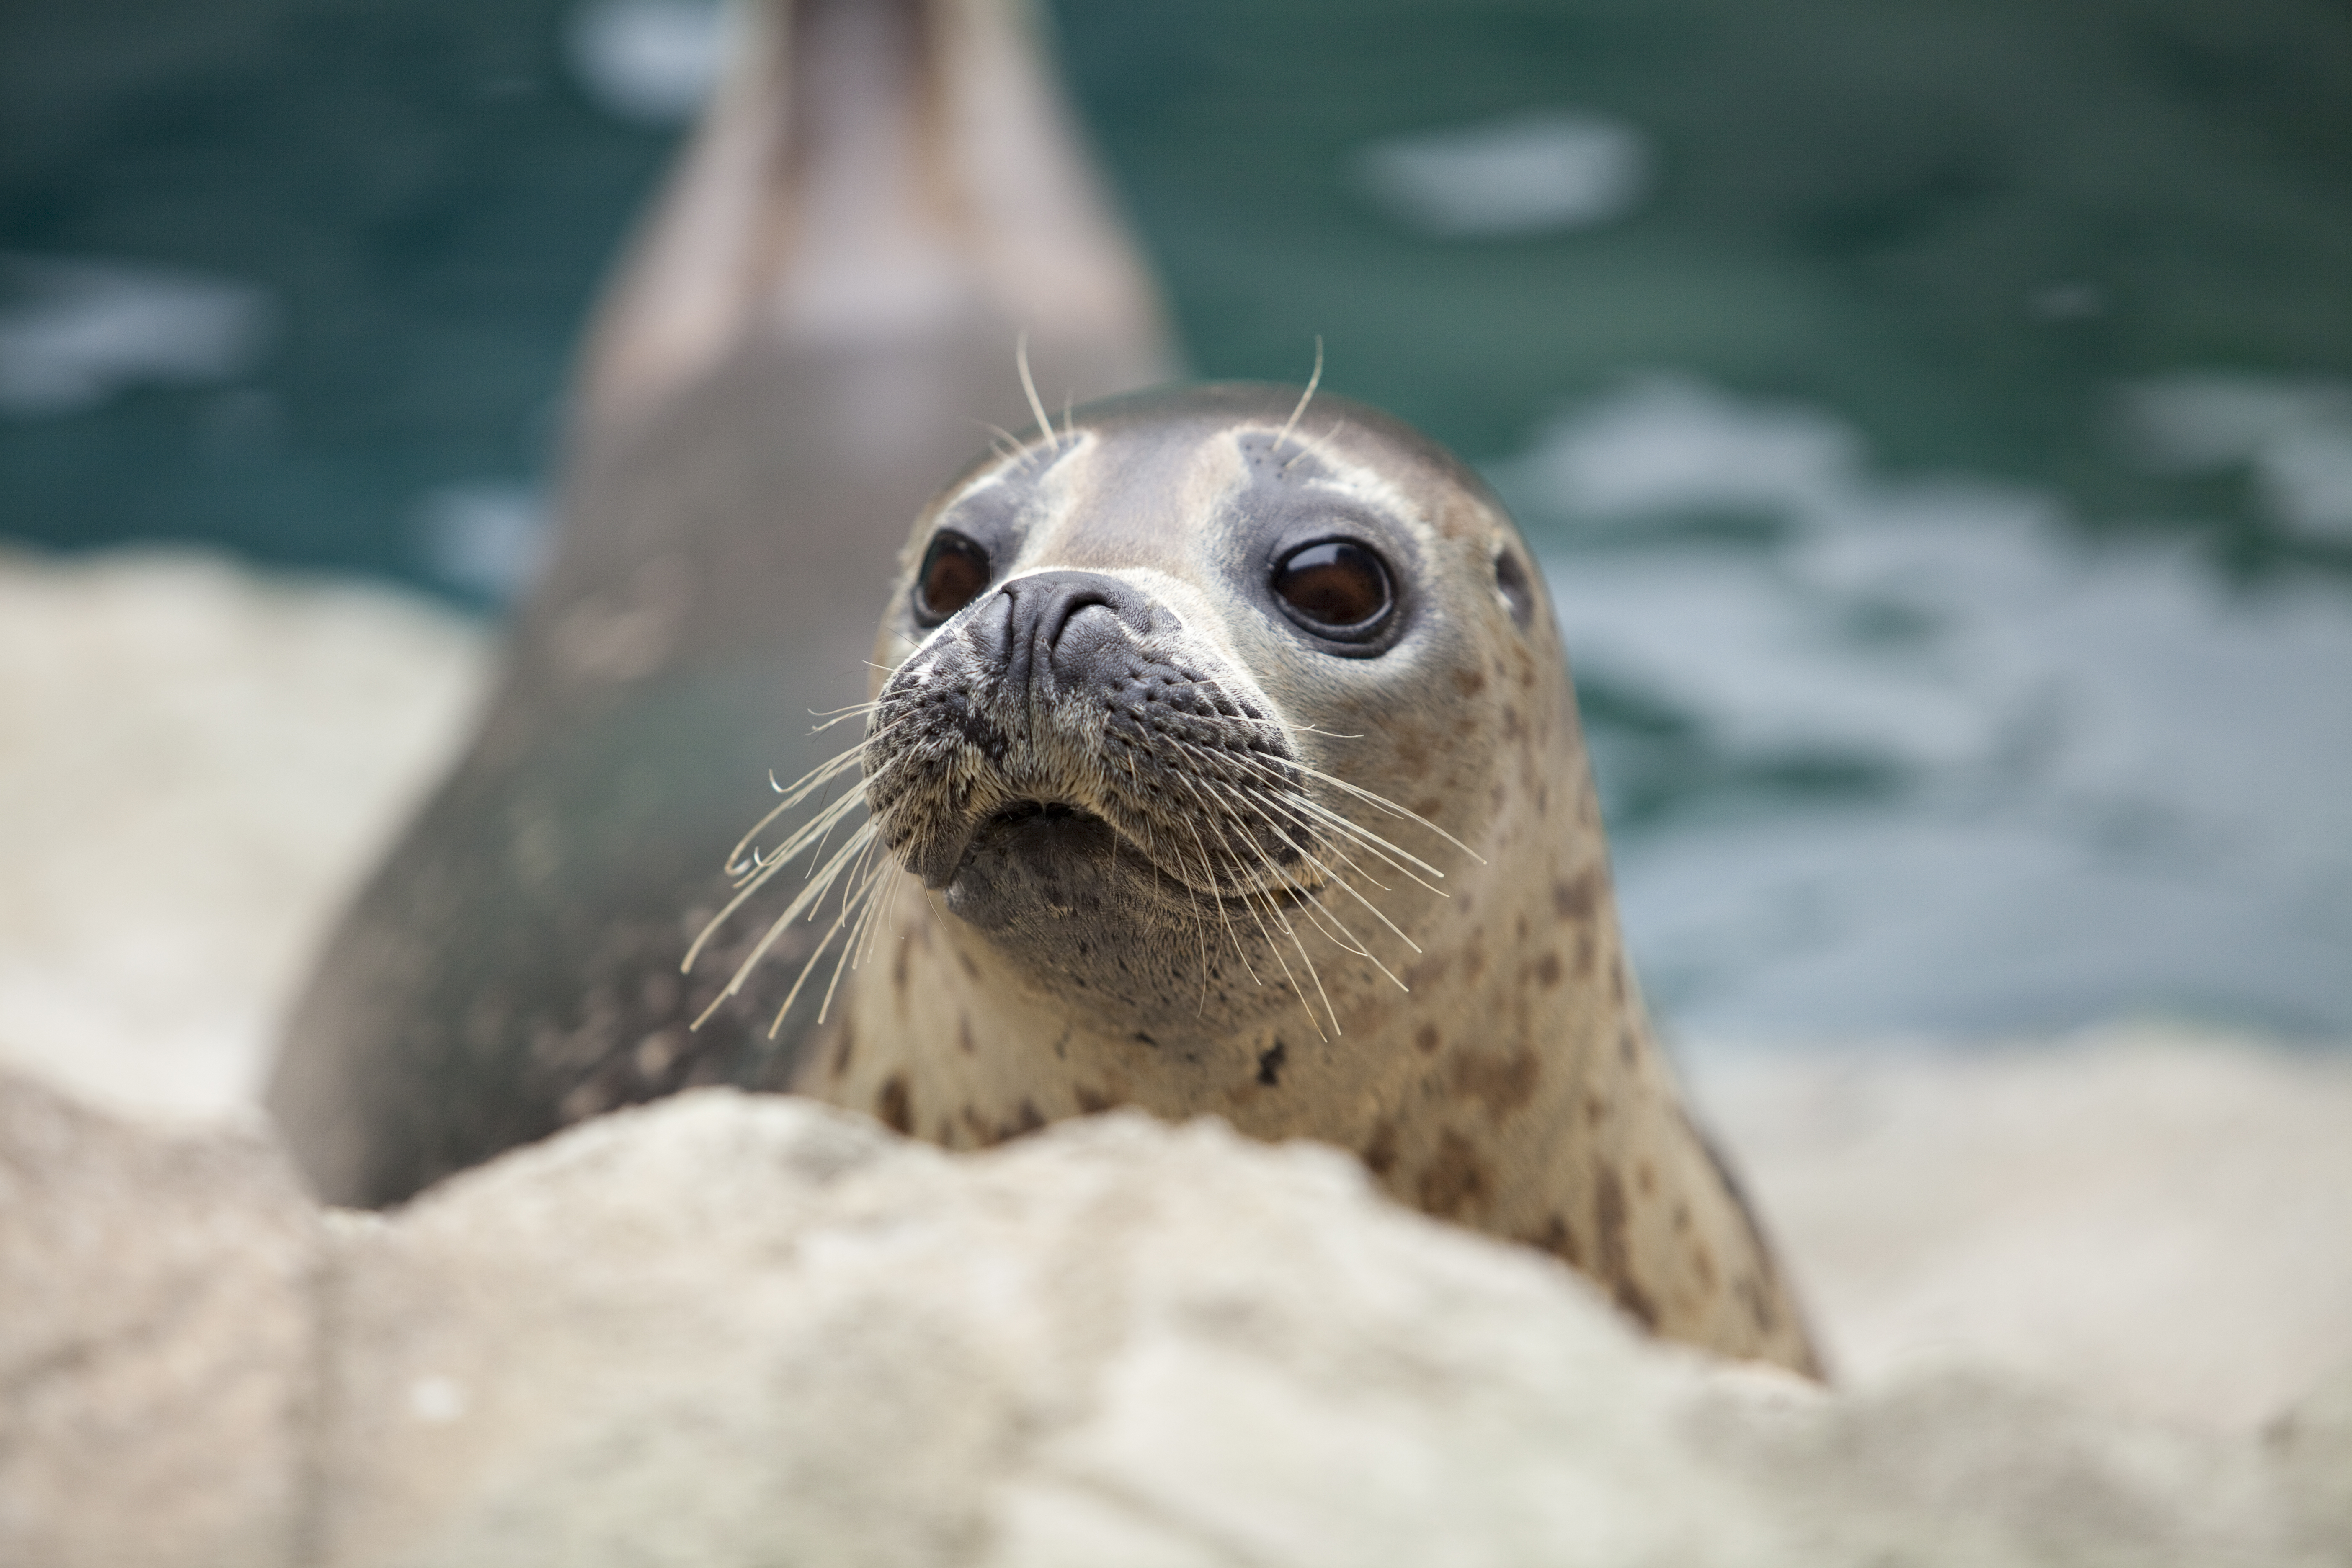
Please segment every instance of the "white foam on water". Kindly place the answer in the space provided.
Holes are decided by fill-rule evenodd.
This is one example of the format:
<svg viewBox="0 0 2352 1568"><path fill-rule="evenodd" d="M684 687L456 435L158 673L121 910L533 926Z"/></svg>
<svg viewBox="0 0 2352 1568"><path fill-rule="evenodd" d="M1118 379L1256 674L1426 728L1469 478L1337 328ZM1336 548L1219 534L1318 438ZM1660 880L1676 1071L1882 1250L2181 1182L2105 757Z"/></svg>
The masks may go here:
<svg viewBox="0 0 2352 1568"><path fill-rule="evenodd" d="M588 0L572 11L565 26L565 47L576 79L592 102L617 119L662 128L683 123L694 118L717 82L725 53L725 13L718 0Z"/></svg>
<svg viewBox="0 0 2352 1568"><path fill-rule="evenodd" d="M1684 718L1712 752L1738 763L1806 754L1864 759L1904 782L1894 794L1851 804L1762 788L1617 834L1617 859L1629 937L1654 993L1685 1032L1715 1037L1896 1031L1958 1034L2063 1026L2136 1009L2231 1018L2320 1034L2352 1023L2352 595L2304 580L2246 594L2227 588L2177 546L2083 544L2048 496L1963 479L1897 480L1870 471L1853 432L1819 412L1748 404L1690 381L1650 378L1558 422L1496 478L1528 514L1566 525L1546 569L1580 680L1640 694ZM1772 514L1780 535L1728 544L1642 523L1742 505Z"/></svg>
<svg viewBox="0 0 2352 1568"><path fill-rule="evenodd" d="M2156 471L2197 472L2247 468L2266 511L2293 532L2352 540L2352 381L2195 371L2150 378L2125 386L2117 397L2118 431L2131 453Z"/></svg>
<svg viewBox="0 0 2352 1568"><path fill-rule="evenodd" d="M1654 158L1648 137L1622 121L1582 111L1540 110L1469 125L1381 139L1357 149L1347 163L1347 179L1394 220L1420 233L1444 239L1507 237L1588 228L1614 222L1636 208L1653 187Z"/></svg>
<svg viewBox="0 0 2352 1568"><path fill-rule="evenodd" d="M131 387L151 384L199 384L234 379L248 370L266 348L277 315L269 294L254 285L173 268L106 259L0 254L0 416L27 418L60 416L92 408Z"/></svg>

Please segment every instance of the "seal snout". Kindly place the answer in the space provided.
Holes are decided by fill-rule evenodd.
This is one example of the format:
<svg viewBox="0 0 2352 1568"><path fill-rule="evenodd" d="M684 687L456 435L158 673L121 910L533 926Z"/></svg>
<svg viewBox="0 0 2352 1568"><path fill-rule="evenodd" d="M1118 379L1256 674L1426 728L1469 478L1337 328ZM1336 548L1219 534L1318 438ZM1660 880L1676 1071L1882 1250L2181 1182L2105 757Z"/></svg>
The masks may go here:
<svg viewBox="0 0 2352 1568"><path fill-rule="evenodd" d="M1057 691L1076 691L1117 681L1138 640L1149 636L1161 616L1150 598L1117 578L1085 571L1057 570L1033 574L1007 582L976 616L971 647L984 660L992 655L999 665L993 673L1008 692L1037 692L1041 684Z"/></svg>
<svg viewBox="0 0 2352 1568"><path fill-rule="evenodd" d="M887 848L934 889L1001 876L997 862L1024 862L1022 875L1099 858L1101 877L1183 889L1182 900L1300 891L1321 879L1309 856L1319 831L1286 727L1229 656L1144 587L1105 573L1055 568L1013 577L957 614L886 683L873 717L867 793Z"/></svg>

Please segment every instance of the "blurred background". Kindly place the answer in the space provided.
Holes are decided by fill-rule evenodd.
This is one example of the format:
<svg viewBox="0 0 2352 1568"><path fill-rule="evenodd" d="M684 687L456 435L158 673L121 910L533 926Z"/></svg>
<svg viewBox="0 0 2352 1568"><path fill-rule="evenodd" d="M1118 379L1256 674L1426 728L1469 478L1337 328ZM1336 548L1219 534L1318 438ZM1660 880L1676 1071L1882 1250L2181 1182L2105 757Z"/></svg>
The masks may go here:
<svg viewBox="0 0 2352 1568"><path fill-rule="evenodd" d="M2290 1038L2352 1037L2352 8L2315 0L1059 0L1046 7L1077 102L1168 289L1196 374L1303 380L1323 337L1329 387L1391 408L1479 464L1511 502L1545 562L1572 651L1640 971L1671 1028L1705 1039L2041 1034L2123 1016L2251 1026ZM0 542L57 552L195 541L263 567L372 575L493 617L530 574L572 346L608 262L709 85L719 28L703 0L0 0Z"/></svg>

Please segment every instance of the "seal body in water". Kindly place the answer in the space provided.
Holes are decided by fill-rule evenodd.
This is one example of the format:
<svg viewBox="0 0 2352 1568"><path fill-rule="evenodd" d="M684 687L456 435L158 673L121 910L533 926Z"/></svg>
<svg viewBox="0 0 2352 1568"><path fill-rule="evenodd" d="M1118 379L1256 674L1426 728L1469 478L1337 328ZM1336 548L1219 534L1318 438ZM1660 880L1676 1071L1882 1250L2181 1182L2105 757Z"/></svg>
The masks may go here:
<svg viewBox="0 0 2352 1568"><path fill-rule="evenodd" d="M1234 384L1144 393L1091 407L978 463L921 513L882 623L865 738L810 788L800 829L746 841L740 864L748 910L773 887L796 892L766 930L826 929L833 943L794 966L834 996L793 1086L950 1147L987 1144L1049 1121L1126 1104L1173 1118L1213 1112L1257 1137L1310 1137L1355 1150L1392 1195L1428 1213L1545 1248L1597 1279L1626 1310L1664 1336L1815 1371L1805 1331L1739 1192L1685 1110L1629 970L1613 910L1604 837L1558 633L1525 544L1486 487L1433 444L1370 408Z"/></svg>
<svg viewBox="0 0 2352 1568"><path fill-rule="evenodd" d="M1018 5L1000 0L768 0L734 6L730 70L599 313L574 391L551 562L518 615L499 687L466 754L388 854L326 943L285 1026L267 1103L321 1196L356 1205L398 1202L435 1179L614 1106L704 1082L761 1083L791 1060L765 1038L772 1008L760 983L691 1033L715 984L679 975L678 957L727 887L719 868L773 768L788 778L817 755L807 714L862 696L874 612L908 517L998 425L1028 418L1011 350L1024 327L1051 392L1093 397L1163 379L1172 371L1154 289L1092 174Z"/></svg>

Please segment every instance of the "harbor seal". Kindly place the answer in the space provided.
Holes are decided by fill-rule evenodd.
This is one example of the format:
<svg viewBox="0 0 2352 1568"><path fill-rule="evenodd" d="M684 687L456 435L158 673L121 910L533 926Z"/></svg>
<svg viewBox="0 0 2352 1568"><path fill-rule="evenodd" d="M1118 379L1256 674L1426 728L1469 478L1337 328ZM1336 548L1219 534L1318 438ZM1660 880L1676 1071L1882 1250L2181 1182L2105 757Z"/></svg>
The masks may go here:
<svg viewBox="0 0 2352 1568"><path fill-rule="evenodd" d="M989 454L921 512L881 625L863 738L810 776L738 851L741 890L711 931L723 933L775 885L797 889L764 923L762 941L821 928L827 942L793 966L828 1002L792 1086L951 1148L987 1145L1051 1121L1126 1104L1173 1118L1214 1113L1259 1138L1313 1138L1356 1151L1391 1195L1433 1215L1545 1248L1597 1279L1627 1312L1664 1336L1817 1373L1805 1328L1745 1201L1685 1111L1645 1015L1615 921L1604 837L1558 631L1524 542L1487 487L1430 440L1362 405L1308 401L1297 389L1228 384L1164 389L1100 403ZM730 984L762 973L755 942Z"/></svg>

